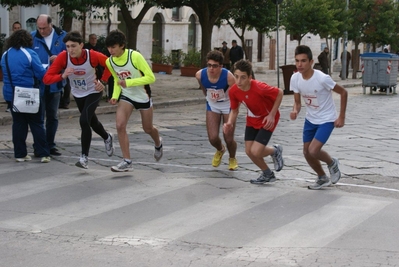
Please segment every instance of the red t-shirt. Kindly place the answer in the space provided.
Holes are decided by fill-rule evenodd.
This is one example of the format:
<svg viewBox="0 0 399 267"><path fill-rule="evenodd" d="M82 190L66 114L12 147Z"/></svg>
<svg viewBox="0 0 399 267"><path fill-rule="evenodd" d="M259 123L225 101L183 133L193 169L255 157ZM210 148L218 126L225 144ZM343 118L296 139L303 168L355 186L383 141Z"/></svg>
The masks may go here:
<svg viewBox="0 0 399 267"><path fill-rule="evenodd" d="M250 90L244 91L238 88L236 84L231 87L229 91L229 95L231 103L231 109L237 109L242 102L247 108L247 114L246 125L258 129L264 127L263 120L269 113L272 109L279 93L279 88L271 86L265 83L255 80L251 80ZM280 117L279 111L277 111L275 117L275 126L269 131L273 132L277 125Z"/></svg>

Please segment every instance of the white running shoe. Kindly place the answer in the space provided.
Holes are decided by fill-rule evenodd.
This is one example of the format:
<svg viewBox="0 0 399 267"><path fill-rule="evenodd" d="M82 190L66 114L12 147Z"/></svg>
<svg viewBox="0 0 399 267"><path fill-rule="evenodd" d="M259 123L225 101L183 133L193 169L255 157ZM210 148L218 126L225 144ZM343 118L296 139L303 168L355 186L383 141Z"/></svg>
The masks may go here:
<svg viewBox="0 0 399 267"><path fill-rule="evenodd" d="M108 133L109 138L106 140L104 140L105 148L107 154L110 158L112 156L114 152L113 141L113 137L112 133Z"/></svg>
<svg viewBox="0 0 399 267"><path fill-rule="evenodd" d="M30 161L33 159L28 155L24 156L26 157L20 158L19 158L14 159L18 162Z"/></svg>
<svg viewBox="0 0 399 267"><path fill-rule="evenodd" d="M328 168L330 173L330 178L332 183L335 184L339 181L341 177L341 173L339 169L339 162L337 158L332 158L333 162Z"/></svg>
<svg viewBox="0 0 399 267"><path fill-rule="evenodd" d="M83 154L80 158L78 162L74 165L76 166L84 169L88 169L88 160L87 156Z"/></svg>
<svg viewBox="0 0 399 267"><path fill-rule="evenodd" d="M330 179L326 176L325 176L317 179L314 184L308 186L308 189L317 190L318 190L324 187L327 187L331 185L331 183Z"/></svg>
<svg viewBox="0 0 399 267"><path fill-rule="evenodd" d="M111 171L116 172L124 172L133 171L132 162L129 163L125 160L122 161L122 162L115 166L113 166L111 167Z"/></svg>
<svg viewBox="0 0 399 267"><path fill-rule="evenodd" d="M160 142L161 144L159 149L155 148L154 155L153 155L156 161L158 161L162 158L163 154L163 150L162 137L160 137Z"/></svg>

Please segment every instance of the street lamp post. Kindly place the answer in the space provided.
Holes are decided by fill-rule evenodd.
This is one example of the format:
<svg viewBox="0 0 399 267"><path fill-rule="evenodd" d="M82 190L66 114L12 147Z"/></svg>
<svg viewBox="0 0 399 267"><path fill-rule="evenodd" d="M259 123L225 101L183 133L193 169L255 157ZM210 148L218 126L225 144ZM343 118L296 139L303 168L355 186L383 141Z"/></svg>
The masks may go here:
<svg viewBox="0 0 399 267"><path fill-rule="evenodd" d="M277 68L276 66L277 74L277 87L281 88L280 87L280 83L279 66L279 4L281 4L283 0L272 0L273 3L276 4L276 41L277 59Z"/></svg>
<svg viewBox="0 0 399 267"><path fill-rule="evenodd" d="M348 32L346 31L344 32L343 49L342 61L341 63L342 67L341 74L341 79L344 80L346 79L347 67L347 48L348 36ZM349 0L346 0L346 11L348 10L349 2Z"/></svg>

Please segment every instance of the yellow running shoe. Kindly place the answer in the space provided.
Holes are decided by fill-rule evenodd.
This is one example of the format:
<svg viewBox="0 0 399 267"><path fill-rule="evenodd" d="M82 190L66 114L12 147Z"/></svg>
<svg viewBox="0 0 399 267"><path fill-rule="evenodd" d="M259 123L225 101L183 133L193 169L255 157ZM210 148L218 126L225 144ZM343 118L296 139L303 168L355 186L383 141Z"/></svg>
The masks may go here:
<svg viewBox="0 0 399 267"><path fill-rule="evenodd" d="M229 158L229 170L233 171L237 169L238 167L237 159L235 158Z"/></svg>
<svg viewBox="0 0 399 267"><path fill-rule="evenodd" d="M221 163L222 157L224 154L226 150L224 146L223 147L221 151L217 150L213 158L212 162L212 166L214 167L218 167Z"/></svg>

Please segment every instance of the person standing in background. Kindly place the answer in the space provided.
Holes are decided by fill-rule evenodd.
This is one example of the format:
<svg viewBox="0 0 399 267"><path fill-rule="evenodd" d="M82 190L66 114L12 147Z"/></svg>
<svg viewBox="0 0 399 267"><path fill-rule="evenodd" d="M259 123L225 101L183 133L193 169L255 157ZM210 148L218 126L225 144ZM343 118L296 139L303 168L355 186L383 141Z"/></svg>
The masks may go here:
<svg viewBox="0 0 399 267"><path fill-rule="evenodd" d="M351 59L351 54L348 50L347 52L346 63L346 78L348 78L349 72L349 67ZM341 58L341 63L344 63L342 62L343 58L343 51L341 54L340 60ZM341 72L339 76L340 77L342 77L342 69Z"/></svg>
<svg viewBox="0 0 399 267"><path fill-rule="evenodd" d="M84 48L87 49L91 50L91 49L95 51L100 52L109 57L110 55L108 51L105 47L100 47L98 44L98 38L96 34L93 33L89 35L89 42L84 45ZM112 75L110 75L107 86L108 88L107 97L107 101L112 98L114 84L114 80ZM101 66L97 66L96 70L97 78L100 79L104 70L105 69Z"/></svg>
<svg viewBox="0 0 399 267"><path fill-rule="evenodd" d="M62 39L66 36L66 32L52 24L52 18L46 14L42 14L37 17L36 25L37 23L37 30L33 31L31 34L33 38L33 49L38 55L43 65L47 67L49 65L54 61L58 54L67 49ZM66 82L64 80L53 84L44 86L44 108L43 117L46 116L46 120L45 124L46 128L46 137L47 143L50 149L50 154L56 156L62 155L61 154L56 147L55 141L55 137L58 127L58 110L60 102L61 92Z"/></svg>
<svg viewBox="0 0 399 267"><path fill-rule="evenodd" d="M12 27L12 31L14 32L18 30L22 29L22 27L20 23L20 22L17 21L13 23ZM7 43L9 38L10 37L6 38L4 43L3 46L3 50L2 48L3 54L7 49ZM11 104L7 102L7 107L6 112L10 112L11 106Z"/></svg>
<svg viewBox="0 0 399 267"><path fill-rule="evenodd" d="M232 40L232 47L230 48L230 52L229 54L231 63L231 67L234 68L234 63L244 58L244 53L242 47L237 45L237 41L236 40Z"/></svg>
<svg viewBox="0 0 399 267"><path fill-rule="evenodd" d="M328 60L329 48L327 47L325 47L323 51L322 51L318 57L318 60L322 69L323 73L327 74L328 76L329 72L329 58Z"/></svg>
<svg viewBox="0 0 399 267"><path fill-rule="evenodd" d="M224 41L222 43L223 46L222 46L219 51L223 54L224 58L223 63L223 67L228 70L230 70L231 65L230 64L230 48L227 47L227 43L228 42Z"/></svg>
<svg viewBox="0 0 399 267"><path fill-rule="evenodd" d="M32 49L32 37L28 31L20 29L14 32L10 37L7 43L6 51L3 55L1 61L1 66L4 72L3 83L4 81L3 91L4 99L11 104L14 97L14 87L19 86L29 88L37 88L37 84L46 73L38 56ZM44 119L42 115L43 103L40 99L40 105L37 113L24 113L16 112L11 108L12 122L12 140L14 148L14 157L17 162L21 162L30 161L32 158L28 155L26 141L29 129L32 133L35 144L35 152L37 156L41 157L41 163L47 163L51 161L49 150L45 136ZM44 92L44 87L40 87L40 95L42 96Z"/></svg>

